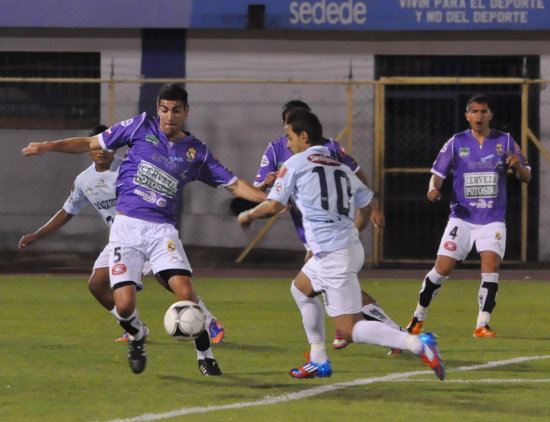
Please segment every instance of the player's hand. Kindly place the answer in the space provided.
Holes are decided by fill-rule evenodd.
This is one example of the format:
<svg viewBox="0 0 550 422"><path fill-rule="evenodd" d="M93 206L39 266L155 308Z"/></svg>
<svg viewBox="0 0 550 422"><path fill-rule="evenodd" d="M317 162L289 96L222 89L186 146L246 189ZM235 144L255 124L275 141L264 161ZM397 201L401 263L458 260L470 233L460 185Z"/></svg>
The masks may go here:
<svg viewBox="0 0 550 422"><path fill-rule="evenodd" d="M251 224L252 220L250 217L250 212L251 211L247 210L242 212L238 215L238 223L242 228L246 230L249 229Z"/></svg>
<svg viewBox="0 0 550 422"><path fill-rule="evenodd" d="M440 189L433 189L428 192L427 197L431 202L435 202L440 200L441 198L441 194L439 190Z"/></svg>
<svg viewBox="0 0 550 422"><path fill-rule="evenodd" d="M22 153L24 156L35 155L40 155L48 151L49 151L50 147L48 142L37 143L31 142L28 146L22 149Z"/></svg>
<svg viewBox="0 0 550 422"><path fill-rule="evenodd" d="M272 187L277 177L277 172L269 172L266 176L264 180L264 184L267 186Z"/></svg>
<svg viewBox="0 0 550 422"><path fill-rule="evenodd" d="M521 166L521 160L513 151L509 150L507 152L506 164L511 168L517 168Z"/></svg>
<svg viewBox="0 0 550 422"><path fill-rule="evenodd" d="M378 210L372 210L371 216L370 217L370 221L376 229L377 228L384 228L385 226L385 218L382 212Z"/></svg>
<svg viewBox="0 0 550 422"><path fill-rule="evenodd" d="M18 244L18 248L21 249L25 248L28 245L34 243L37 239L38 241L38 236L34 234L29 234L21 237Z"/></svg>

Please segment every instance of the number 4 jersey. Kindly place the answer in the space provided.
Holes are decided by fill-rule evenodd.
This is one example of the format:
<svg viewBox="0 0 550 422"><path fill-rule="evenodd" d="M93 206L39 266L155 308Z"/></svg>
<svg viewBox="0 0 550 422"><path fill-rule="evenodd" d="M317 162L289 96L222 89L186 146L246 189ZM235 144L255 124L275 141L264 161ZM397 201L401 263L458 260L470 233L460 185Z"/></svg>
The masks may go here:
<svg viewBox="0 0 550 422"><path fill-rule="evenodd" d="M519 155L522 165L530 169L519 147L509 133L493 129L481 146L470 130L456 134L444 144L433 165L431 172L445 179L453 170L453 192L450 206L451 210L450 217L455 217L474 224L485 224L505 221L506 207L507 166L506 161L507 155L511 153Z"/></svg>
<svg viewBox="0 0 550 422"><path fill-rule="evenodd" d="M355 208L368 206L374 193L360 181L350 168L330 156L329 150L323 146L312 146L305 151L298 153L287 160L280 171L268 198L286 205L293 192L298 198L298 205L302 214L306 238L313 253L330 252L359 243L358 232L354 224Z"/></svg>

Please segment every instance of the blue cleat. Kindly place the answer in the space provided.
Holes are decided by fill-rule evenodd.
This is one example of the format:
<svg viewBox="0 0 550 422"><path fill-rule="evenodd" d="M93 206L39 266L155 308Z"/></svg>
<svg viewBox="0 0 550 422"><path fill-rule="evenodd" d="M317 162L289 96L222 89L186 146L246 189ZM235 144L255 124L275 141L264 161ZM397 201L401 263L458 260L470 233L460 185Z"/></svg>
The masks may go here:
<svg viewBox="0 0 550 422"><path fill-rule="evenodd" d="M419 355L422 361L424 362L432 369L439 380L445 380L445 369L444 364L442 360L435 337L432 333L423 333L418 336L422 343L422 350Z"/></svg>
<svg viewBox="0 0 550 422"><path fill-rule="evenodd" d="M222 342L222 341L225 337L225 331L223 326L219 320L215 319L213 319L210 323L208 328L211 339L213 343L218 344Z"/></svg>
<svg viewBox="0 0 550 422"><path fill-rule="evenodd" d="M315 363L310 361L297 368L295 368L289 371L289 376L296 378L317 378L330 377L332 373L332 367L329 360L328 360L322 364Z"/></svg>

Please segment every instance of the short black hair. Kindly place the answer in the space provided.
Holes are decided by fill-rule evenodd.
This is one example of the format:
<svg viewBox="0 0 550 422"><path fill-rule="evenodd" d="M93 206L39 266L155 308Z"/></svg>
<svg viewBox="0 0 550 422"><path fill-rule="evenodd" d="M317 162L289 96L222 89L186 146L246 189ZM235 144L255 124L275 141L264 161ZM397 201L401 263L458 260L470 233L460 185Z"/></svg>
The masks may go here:
<svg viewBox="0 0 550 422"><path fill-rule="evenodd" d="M158 92L157 97L157 106L161 100L176 101L181 101L186 107L188 104L188 94L186 90L182 86L170 83L162 85Z"/></svg>
<svg viewBox="0 0 550 422"><path fill-rule="evenodd" d="M287 116L286 124L292 124L292 129L297 135L304 131L307 133L310 145L323 145L324 143L322 126L317 116L309 111L302 109L296 109Z"/></svg>
<svg viewBox="0 0 550 422"><path fill-rule="evenodd" d="M284 123L288 113L289 114L292 111L296 109L303 109L307 111L311 111L311 110L308 104L303 101L299 100L290 100L283 106L282 117Z"/></svg>
<svg viewBox="0 0 550 422"><path fill-rule="evenodd" d="M466 104L466 112L468 112L472 103L487 104L489 109L492 109L491 99L487 96L482 94L476 94L469 99Z"/></svg>
<svg viewBox="0 0 550 422"><path fill-rule="evenodd" d="M88 136L91 137L92 137L101 133L108 129L108 127L102 124L99 124L92 128Z"/></svg>

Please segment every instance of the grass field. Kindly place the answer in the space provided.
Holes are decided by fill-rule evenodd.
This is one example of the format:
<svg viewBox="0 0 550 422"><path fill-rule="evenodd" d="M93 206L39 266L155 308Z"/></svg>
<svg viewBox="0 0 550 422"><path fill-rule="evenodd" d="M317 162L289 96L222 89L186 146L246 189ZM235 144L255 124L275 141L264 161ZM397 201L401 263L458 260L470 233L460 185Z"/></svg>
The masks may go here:
<svg viewBox="0 0 550 422"><path fill-rule="evenodd" d="M432 304L425 329L439 334L440 348L448 370L447 381L441 383L418 358L408 353L387 357L386 349L368 345L351 345L341 351L329 350L334 372L331 378L294 381L286 372L303 361L302 353L308 347L301 325L301 319L289 292L289 279L195 279L195 286L208 306L226 327L227 339L212 349L224 373L222 377L204 378L198 370L193 343L171 339L162 328L163 312L175 299L151 279L145 280L145 290L139 294L138 304L142 318L152 330L147 344L148 362L146 371L138 376L130 372L127 361L127 345L113 340L122 333L111 315L97 304L87 290L85 277L66 276L1 276L0 281L0 421L149 421L153 420L186 421L360 421L550 421L550 321L548 314L550 283L533 281L501 281L497 307L491 322L498 338L472 339L477 311L478 281L448 281ZM420 281L394 280L388 281L362 280L362 287L374 296L397 322L406 324L415 305ZM332 339L333 327L327 322L327 341Z"/></svg>

